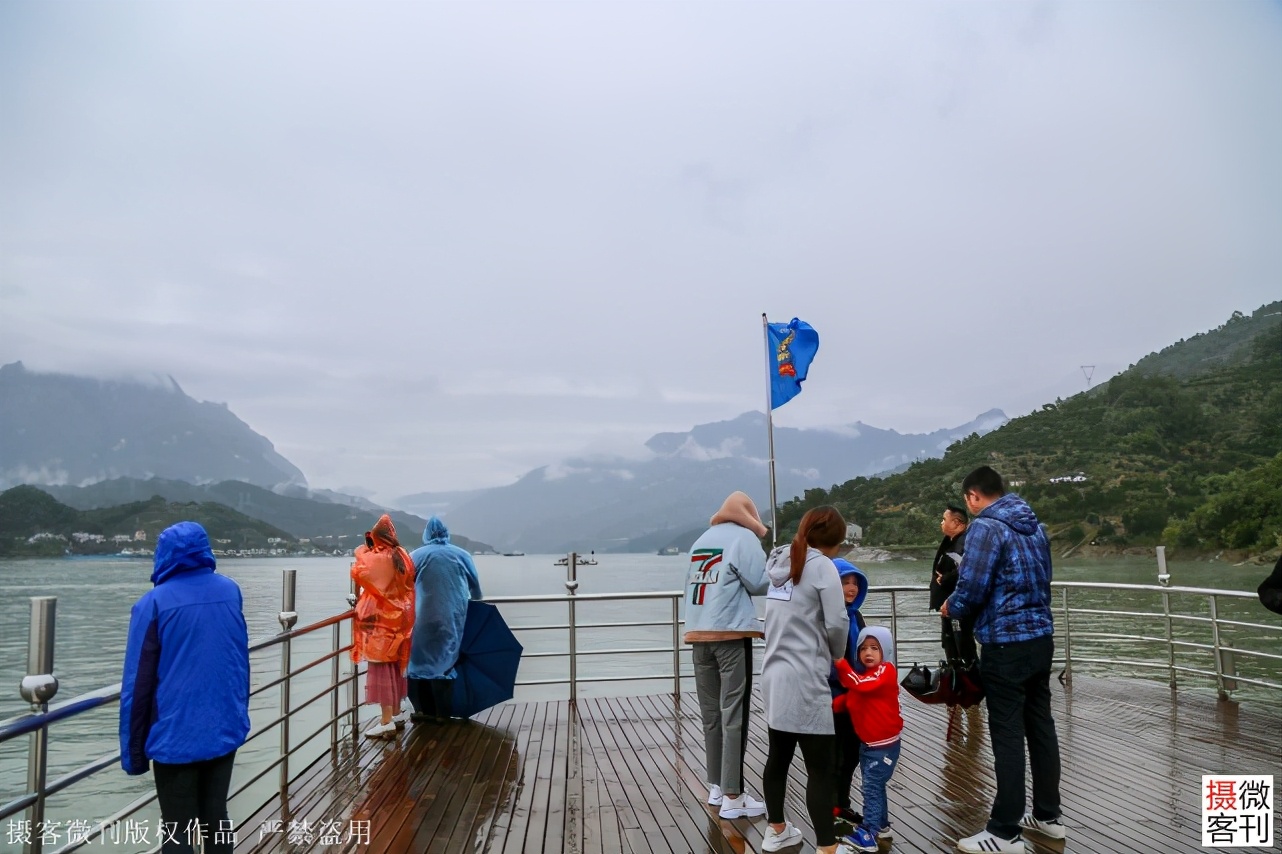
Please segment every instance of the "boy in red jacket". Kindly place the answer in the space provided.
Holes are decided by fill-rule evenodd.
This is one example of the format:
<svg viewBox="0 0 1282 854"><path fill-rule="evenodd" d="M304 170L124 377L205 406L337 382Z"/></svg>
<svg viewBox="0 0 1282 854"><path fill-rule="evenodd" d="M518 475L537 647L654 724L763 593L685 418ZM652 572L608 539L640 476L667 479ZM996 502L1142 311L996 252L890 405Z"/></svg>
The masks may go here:
<svg viewBox="0 0 1282 854"><path fill-rule="evenodd" d="M886 787L900 755L900 736L903 726L899 702L899 687L894 659L894 643L890 632L881 626L867 627L859 633L857 647L857 668L843 660L836 664L841 682L848 689L847 706L855 730L862 745L860 760L863 802L863 823L841 841L845 849L863 852L877 852L879 838L890 838Z"/></svg>

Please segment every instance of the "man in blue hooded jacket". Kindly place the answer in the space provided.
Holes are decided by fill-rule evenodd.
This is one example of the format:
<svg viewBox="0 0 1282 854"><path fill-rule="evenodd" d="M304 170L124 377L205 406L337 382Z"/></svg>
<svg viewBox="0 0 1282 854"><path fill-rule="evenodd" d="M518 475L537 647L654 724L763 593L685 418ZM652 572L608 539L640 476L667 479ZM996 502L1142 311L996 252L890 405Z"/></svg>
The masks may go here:
<svg viewBox="0 0 1282 854"><path fill-rule="evenodd" d="M1048 539L1032 509L1020 496L1006 493L999 473L985 465L971 472L962 482L963 495L973 519L967 533L967 548L959 568L957 586L940 609L941 616L964 620L974 615L974 635L981 645L980 670L984 682L997 791L986 830L957 842L958 850L975 854L1023 853L1022 829L1059 841L1065 838L1059 790L1061 766L1057 736L1051 712L1049 681L1054 652L1052 616L1050 606L1052 566ZM1032 779L1033 809L1025 813L1024 744L1026 739Z"/></svg>
<svg viewBox="0 0 1282 854"><path fill-rule="evenodd" d="M197 839L204 837L206 854L231 854L234 842L226 805L236 750L243 744L250 729L248 706L250 676L247 631L240 588L234 581L215 572L216 564L205 529L195 522L179 522L159 534L154 556L153 586L132 608L121 687L119 733L122 767L130 775L144 774L151 763L164 827L163 854L187 854L195 851Z"/></svg>
<svg viewBox="0 0 1282 854"><path fill-rule="evenodd" d="M458 659L469 600L483 598L475 563L467 551L451 543L448 529L441 519L433 515L428 521L423 536L424 545L410 554L416 571L415 594L416 613L407 673L409 696L417 720L432 718L441 724L451 717L456 663Z"/></svg>

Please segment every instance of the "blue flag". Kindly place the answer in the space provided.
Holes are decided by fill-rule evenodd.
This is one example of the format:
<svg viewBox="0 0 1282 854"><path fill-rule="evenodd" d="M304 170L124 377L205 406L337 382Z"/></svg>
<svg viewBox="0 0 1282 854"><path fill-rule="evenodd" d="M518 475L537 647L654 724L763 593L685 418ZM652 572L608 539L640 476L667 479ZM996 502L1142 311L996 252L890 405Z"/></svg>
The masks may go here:
<svg viewBox="0 0 1282 854"><path fill-rule="evenodd" d="M782 406L800 393L802 381L806 380L808 369L818 350L819 340L817 332L807 323L794 318L788 323L767 323L768 355L770 370L770 410Z"/></svg>

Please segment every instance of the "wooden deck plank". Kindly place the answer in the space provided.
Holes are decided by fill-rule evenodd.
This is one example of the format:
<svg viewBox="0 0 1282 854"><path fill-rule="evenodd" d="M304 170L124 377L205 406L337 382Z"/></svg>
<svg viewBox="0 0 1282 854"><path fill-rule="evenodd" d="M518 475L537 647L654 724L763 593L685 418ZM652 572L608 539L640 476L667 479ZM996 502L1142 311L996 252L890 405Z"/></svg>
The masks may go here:
<svg viewBox="0 0 1282 854"><path fill-rule="evenodd" d="M538 703L513 704L514 711L507 730L512 740L511 754L508 767L505 771L505 784L492 793L494 820L481 829L477 849L483 852L491 852L497 844L500 851L506 837L518 805L522 777L524 770L530 737L540 707Z"/></svg>
<svg viewBox="0 0 1282 854"><path fill-rule="evenodd" d="M741 850L753 841L759 842L762 830L755 826L760 823L754 819L721 820L718 814L719 808L707 804L706 770L700 719L696 703L694 707L695 737L692 741L690 734L690 703L682 701L674 704L668 695L654 695L633 699L638 706L649 709L652 717L666 721L661 733L668 741L673 762L672 779L677 785L680 799L690 816L705 827L703 834L706 846L713 849L722 842ZM665 724L671 719L671 729Z"/></svg>
<svg viewBox="0 0 1282 854"><path fill-rule="evenodd" d="M511 737L493 739L470 781L470 788L450 834L441 834L440 843L429 846L429 851L453 852L477 848L480 841L475 829L482 826L484 815L493 813L505 781L515 777L518 763L513 759L514 741ZM511 721L518 707L506 704L488 725L504 733L511 733Z"/></svg>
<svg viewBox="0 0 1282 854"><path fill-rule="evenodd" d="M469 725L417 728L388 744L361 743L311 765L295 782L290 807L307 817L347 807L349 817L370 816L375 843L368 847L334 846L331 852L471 851L516 852L736 852L759 851L765 819L722 822L707 804L701 725L694 694L624 697L510 705L491 710ZM1202 773L1274 773L1282 763L1282 712L1276 705L1219 703L1212 694L1184 689L1174 698L1161 683L1079 676L1070 690L1053 685L1053 708L1062 746L1064 811L1069 831L1068 847L1043 844L1029 834L1029 850L1042 854L1140 854L1201 851L1197 801ZM957 837L975 832L985 823L993 794L992 760L983 709L960 714L954 740L946 742L947 709L922 705L903 694L903 752L889 791L894 852L951 852ZM758 795L767 749L766 725L755 693L745 761L746 789ZM804 808L805 773L798 755L790 772L786 813L813 846L814 835ZM243 837L237 851L270 854L291 851L282 834L260 843ZM857 774L853 802L861 805Z"/></svg>
<svg viewBox="0 0 1282 854"><path fill-rule="evenodd" d="M568 700L557 704L557 727L552 752L551 772L547 780L549 791L547 820L545 826L542 846L532 850L545 851L564 851L571 816L568 809L567 772L569 761L568 752L571 731L577 727L576 713Z"/></svg>
<svg viewBox="0 0 1282 854"><path fill-rule="evenodd" d="M671 701L660 715L653 714L643 698L608 698L601 701L603 707L609 709L621 726L616 729L616 741L623 727L627 727L628 737L622 742L630 747L630 753L620 754L629 759L639 788L636 794L645 799L650 809L651 821L647 824L642 815L642 827L652 848L658 849L662 840L676 852L705 850L709 845L709 835L720 836L720 829L709 830L709 815L701 800L691 798L679 780L673 741L674 711Z"/></svg>
<svg viewBox="0 0 1282 854"><path fill-rule="evenodd" d="M619 817L622 830L621 836L629 849L636 851L673 852L666 839L662 836L653 842L647 841L647 835L652 835L648 826L652 821L653 806L645 800L649 785L648 776L638 774L639 764L629 761L626 754L634 750L633 746L618 738L616 712L604 698L584 702L582 712L585 729L595 755L603 757L608 764L609 792Z"/></svg>

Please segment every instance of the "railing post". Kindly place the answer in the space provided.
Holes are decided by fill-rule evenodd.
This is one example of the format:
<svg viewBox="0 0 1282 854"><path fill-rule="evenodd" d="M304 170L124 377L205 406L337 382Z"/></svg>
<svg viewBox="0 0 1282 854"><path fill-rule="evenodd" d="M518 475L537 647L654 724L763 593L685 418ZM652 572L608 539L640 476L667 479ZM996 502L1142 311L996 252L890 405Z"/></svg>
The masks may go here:
<svg viewBox="0 0 1282 854"><path fill-rule="evenodd" d="M57 598L53 596L31 597L27 674L20 683L20 695L30 704L33 712L44 713L48 711L48 702L58 691L58 680L53 674L55 638L56 604ZM47 763L48 729L46 724L31 733L28 754L27 790L37 797L27 811L27 819L30 823L31 834L23 849L26 854L38 854L42 851L41 830L44 823L45 790Z"/></svg>
<svg viewBox="0 0 1282 854"><path fill-rule="evenodd" d="M359 666L358 662L352 661L350 671L352 679L349 683L349 693L348 700L349 704L350 732L353 748L359 743L359 680L358 676ZM355 592L355 581L351 579L349 587L348 604L354 608L357 598ZM354 646L354 639L356 620L354 613L349 622L349 639Z"/></svg>
<svg viewBox="0 0 1282 854"><path fill-rule="evenodd" d="M576 648L577 644L576 603L574 598L578 586L577 577L577 552L571 552L567 557L567 578L565 585L570 598L568 604L569 642L569 675L570 703L574 705L577 701L577 659Z"/></svg>
<svg viewBox="0 0 1282 854"><path fill-rule="evenodd" d="M899 646L897 628L897 599L895 591L890 591L891 609L891 615L890 613L892 638L897 650Z"/></svg>
<svg viewBox="0 0 1282 854"><path fill-rule="evenodd" d="M1071 621L1068 600L1068 587L1061 588L1062 598L1062 604L1064 616L1065 644L1065 669L1063 674L1065 681L1071 683L1072 672L1071 671Z"/></svg>
<svg viewBox="0 0 1282 854"><path fill-rule="evenodd" d="M674 697L679 700L681 691L680 686L680 642L679 619L679 596L672 596L672 630L673 652L673 664L674 672L673 676L674 692ZM748 660L747 666L751 673L752 661Z"/></svg>
<svg viewBox="0 0 1282 854"><path fill-rule="evenodd" d="M1169 687L1174 690L1177 686L1174 658L1173 631L1173 623L1170 610L1170 593L1162 592L1163 609L1166 625L1166 637L1168 657Z"/></svg>
<svg viewBox="0 0 1282 854"><path fill-rule="evenodd" d="M287 637L281 642L281 675L283 679L281 684L280 707L282 718L280 736L281 763L280 768L280 793L283 817L288 811L289 755L290 748L291 678L291 640ZM297 622L297 614L295 610L296 569L285 569L283 573L282 609L278 617L283 633L288 633Z"/></svg>
<svg viewBox="0 0 1282 854"><path fill-rule="evenodd" d="M341 647L341 621L333 623L332 642L331 683L333 687L331 693L331 750L332 756L336 761L338 748L339 734L338 720L339 714L339 690L340 668L339 660L340 656L338 652Z"/></svg>
<svg viewBox="0 0 1282 854"><path fill-rule="evenodd" d="M1217 597L1213 593L1209 597L1210 616L1213 635L1214 660L1217 686L1217 693L1220 700L1228 700L1228 695L1224 677L1221 642L1218 623Z"/></svg>

